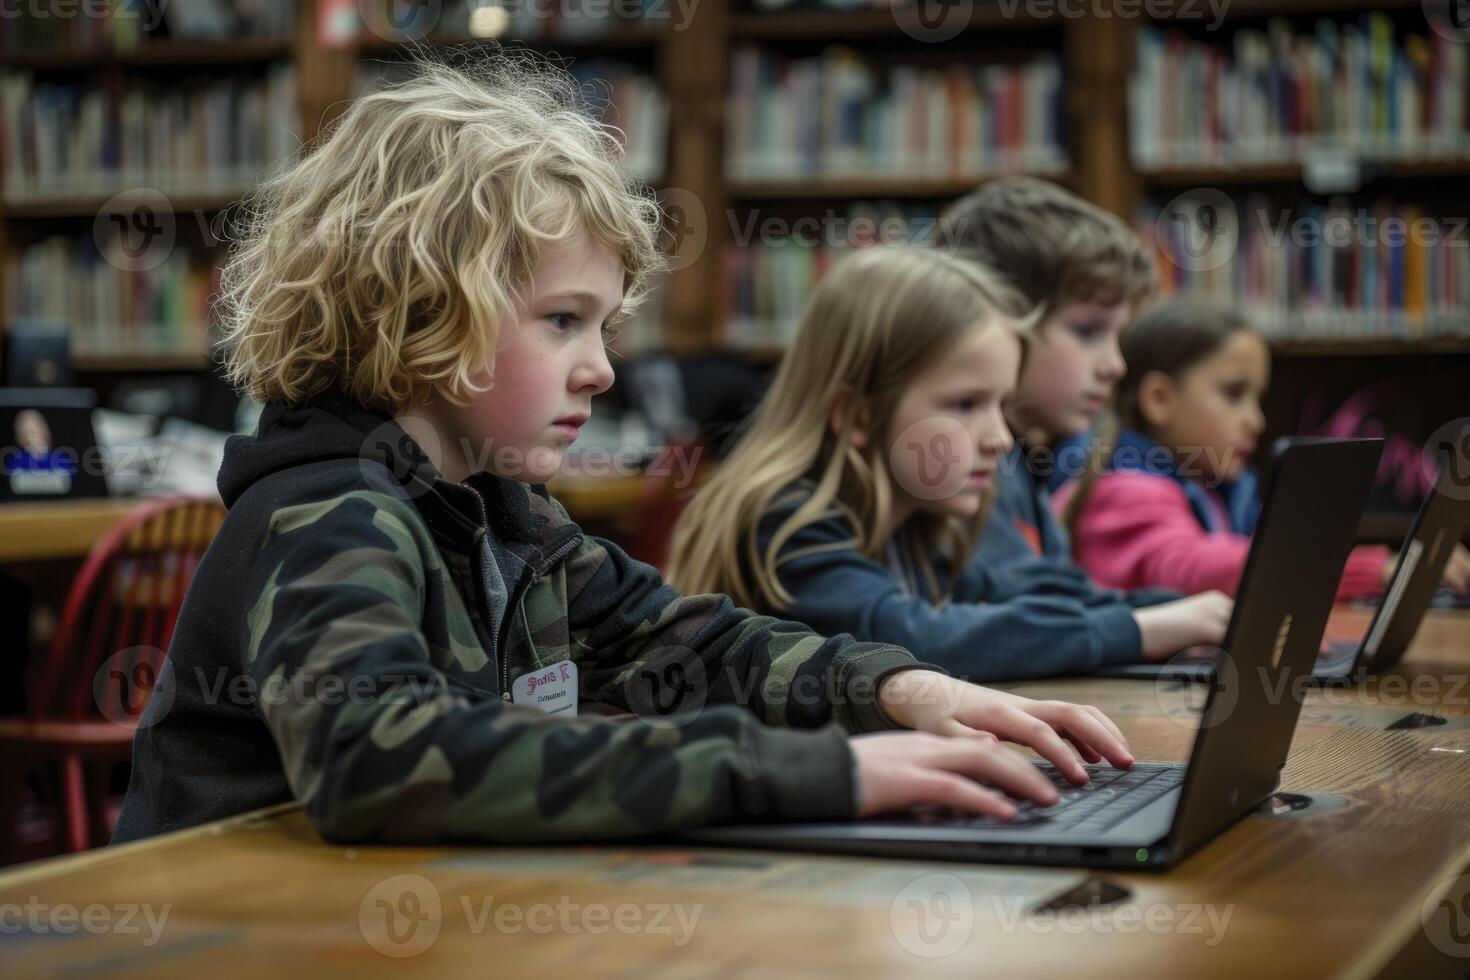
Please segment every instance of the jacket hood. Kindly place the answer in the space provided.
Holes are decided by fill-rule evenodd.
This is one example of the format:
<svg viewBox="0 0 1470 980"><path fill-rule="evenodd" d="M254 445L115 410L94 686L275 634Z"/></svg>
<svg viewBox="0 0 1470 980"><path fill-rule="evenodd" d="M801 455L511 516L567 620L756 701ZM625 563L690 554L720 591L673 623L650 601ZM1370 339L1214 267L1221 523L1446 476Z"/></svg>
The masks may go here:
<svg viewBox="0 0 1470 980"><path fill-rule="evenodd" d="M355 459L363 468L366 483L386 469L420 510L436 537L460 551L468 547L482 528L491 527L501 540L534 543L541 554L581 532L551 501L544 489L486 473L473 474L460 484L445 480L419 445L405 432L386 408L359 404L339 395L327 395L297 406L271 403L264 407L255 433L228 438L217 484L225 505L230 508L254 484L277 472L299 466Z"/></svg>

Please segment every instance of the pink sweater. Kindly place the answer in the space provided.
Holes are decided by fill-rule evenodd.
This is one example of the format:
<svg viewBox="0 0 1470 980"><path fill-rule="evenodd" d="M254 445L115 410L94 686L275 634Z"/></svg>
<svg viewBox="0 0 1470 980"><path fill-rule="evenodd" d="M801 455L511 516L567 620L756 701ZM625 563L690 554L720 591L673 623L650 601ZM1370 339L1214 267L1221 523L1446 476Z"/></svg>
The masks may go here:
<svg viewBox="0 0 1470 980"><path fill-rule="evenodd" d="M1101 585L1126 590L1150 587L1169 588L1191 594L1213 589L1234 595L1250 546L1250 537L1229 531L1211 533L1202 528L1182 488L1169 477L1129 471L1105 473L1097 480L1073 535L1074 560ZM1359 546L1350 553L1338 591L1339 599L1381 593L1382 577L1390 552L1384 546ZM1054 497L1054 507L1060 515L1075 488L1075 480Z"/></svg>

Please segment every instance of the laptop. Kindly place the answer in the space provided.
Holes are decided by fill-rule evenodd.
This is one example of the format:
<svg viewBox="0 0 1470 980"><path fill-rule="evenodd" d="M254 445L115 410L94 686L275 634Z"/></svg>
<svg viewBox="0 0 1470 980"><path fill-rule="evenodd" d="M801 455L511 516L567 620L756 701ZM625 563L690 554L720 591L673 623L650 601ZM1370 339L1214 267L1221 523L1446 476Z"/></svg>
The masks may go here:
<svg viewBox="0 0 1470 980"><path fill-rule="evenodd" d="M1447 464L1417 512L1399 554L1395 570L1366 632L1356 641L1329 641L1330 654L1318 657L1312 672L1314 682L1333 683L1392 668L1405 655L1430 605L1446 605L1438 587L1454 547L1470 526L1470 499ZM1118 665L1097 671L1102 676L1154 679L1161 677L1200 681L1213 669L1223 651L1209 646L1190 648L1164 663ZM1239 594L1245 595L1245 580Z"/></svg>
<svg viewBox="0 0 1470 980"><path fill-rule="evenodd" d="M108 497L108 487L92 421L96 398L93 389L67 388L0 388L0 502L11 502L100 497Z"/></svg>
<svg viewBox="0 0 1470 980"><path fill-rule="evenodd" d="M1299 699L1279 692L1301 690L1292 680L1311 671L1344 565L1371 488L1381 450L1381 440L1284 439L1274 445L1275 473L1244 574L1244 599L1236 603L1225 641L1237 670L1211 673L1207 697L1188 763L1139 763L1126 772L1103 766L1088 766L1092 780L1076 788L1048 763L1036 763L1060 789L1061 801L1045 809L1023 802L1015 820L1003 823L990 817L911 815L843 822L737 825L694 830L686 835L705 843L768 849L792 849L912 858L1158 870L1172 866L1252 811L1275 790L1300 711Z"/></svg>
<svg viewBox="0 0 1470 980"><path fill-rule="evenodd" d="M1331 643L1332 655L1321 659L1313 673L1317 680L1329 680L1388 670L1397 664L1410 646L1428 608L1435 603L1446 566L1455 547L1470 526L1470 496L1456 480L1450 465L1446 465L1413 519L1390 582L1361 641Z"/></svg>

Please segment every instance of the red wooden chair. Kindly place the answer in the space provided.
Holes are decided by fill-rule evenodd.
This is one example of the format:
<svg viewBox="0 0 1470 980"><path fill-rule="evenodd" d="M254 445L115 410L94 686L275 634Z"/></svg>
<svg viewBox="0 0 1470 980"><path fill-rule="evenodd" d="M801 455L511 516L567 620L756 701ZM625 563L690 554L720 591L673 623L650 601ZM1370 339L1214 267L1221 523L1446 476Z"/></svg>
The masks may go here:
<svg viewBox="0 0 1470 980"><path fill-rule="evenodd" d="M129 760L134 730L167 649L187 587L226 510L217 499L181 495L145 502L96 541L70 587L49 654L28 672L27 716L0 718L0 749L10 761L0 773L0 865L18 853L18 820L28 766L42 765L58 780L58 822L67 851L80 851L109 840L111 829L106 805L115 764Z"/></svg>

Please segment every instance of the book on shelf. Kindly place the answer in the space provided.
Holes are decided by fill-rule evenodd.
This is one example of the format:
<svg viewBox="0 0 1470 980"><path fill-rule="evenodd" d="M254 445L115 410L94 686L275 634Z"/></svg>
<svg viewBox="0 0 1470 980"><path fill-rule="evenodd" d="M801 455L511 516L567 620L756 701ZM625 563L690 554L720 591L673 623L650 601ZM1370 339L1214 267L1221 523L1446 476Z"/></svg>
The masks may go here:
<svg viewBox="0 0 1470 980"><path fill-rule="evenodd" d="M1449 41L1447 30L1396 37L1392 20L1381 12L1341 25L1320 18L1312 32L1296 32L1285 20L1273 19L1265 30L1237 29L1229 46L1191 40L1181 32L1145 26L1138 30L1136 68L1129 85L1130 152L1136 166L1145 171L1176 166L1220 166L1298 162L1310 154L1339 153L1378 163L1470 158L1470 126L1467 122L1467 46Z"/></svg>
<svg viewBox="0 0 1470 980"><path fill-rule="evenodd" d="M728 178L746 182L885 177L900 179L976 179L1007 172L1062 173L1067 167L1063 119L1062 69L1056 57L1045 53L1020 66L956 64L940 70L908 65L879 67L848 48L836 46L813 58L786 58L754 45L741 45L732 51L726 137L726 169Z"/></svg>
<svg viewBox="0 0 1470 980"><path fill-rule="evenodd" d="M0 56L47 54L128 53L146 45L188 40L228 41L246 37L288 37L294 29L295 5L291 0L187 0L171 2L156 0L88 0L86 4L44 5L16 2L4 16L5 30L0 33Z"/></svg>
<svg viewBox="0 0 1470 980"><path fill-rule="evenodd" d="M745 229L737 230L734 246L723 250L726 314L724 326L724 345L738 349L784 348L790 342L814 286L834 261L851 249L879 245L938 246L938 214L926 207L879 201L855 203L842 212L830 208L821 219L799 220L781 228L759 231L761 237L740 241Z"/></svg>
<svg viewBox="0 0 1470 980"><path fill-rule="evenodd" d="M1269 336L1282 340L1470 337L1470 236L1463 218L1438 220L1415 204L1383 200L1365 206L1342 198L1305 202L1287 212L1254 194L1226 209L1214 201L1177 199L1164 210L1148 204L1137 215L1137 230L1158 258L1161 297L1184 296L1242 305Z"/></svg>
<svg viewBox="0 0 1470 980"><path fill-rule="evenodd" d="M6 256L6 322L28 319L68 324L73 354L83 357L118 355L203 356L207 350L211 297L218 294L222 249L217 256L175 247L158 254L142 255L117 233L103 238L55 236Z"/></svg>
<svg viewBox="0 0 1470 980"><path fill-rule="evenodd" d="M664 174L668 136L668 103L661 86L657 80L625 63L606 59L595 59L573 64L570 70L581 86L583 95L617 139L623 149L622 166L630 174L650 184L660 182Z"/></svg>
<svg viewBox="0 0 1470 980"><path fill-rule="evenodd" d="M7 200L21 201L70 196L101 198L130 188L145 187L165 193L236 193L244 190L271 162L292 155L300 145L301 128L292 66L282 61L251 81L221 80L189 88L135 81L122 90L86 85L37 82L29 72L0 74L0 171Z"/></svg>

